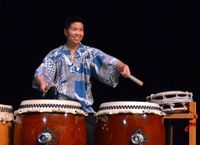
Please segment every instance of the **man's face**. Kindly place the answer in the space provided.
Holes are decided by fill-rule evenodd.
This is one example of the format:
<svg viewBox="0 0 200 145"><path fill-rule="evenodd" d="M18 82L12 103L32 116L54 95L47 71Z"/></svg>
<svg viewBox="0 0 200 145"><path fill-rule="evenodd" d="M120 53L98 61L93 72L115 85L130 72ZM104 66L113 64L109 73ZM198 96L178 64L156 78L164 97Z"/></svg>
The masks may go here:
<svg viewBox="0 0 200 145"><path fill-rule="evenodd" d="M68 43L70 43L76 45L80 43L84 36L84 27L82 23L80 22L75 22L71 23L71 24L69 28L64 30L64 33L67 38Z"/></svg>

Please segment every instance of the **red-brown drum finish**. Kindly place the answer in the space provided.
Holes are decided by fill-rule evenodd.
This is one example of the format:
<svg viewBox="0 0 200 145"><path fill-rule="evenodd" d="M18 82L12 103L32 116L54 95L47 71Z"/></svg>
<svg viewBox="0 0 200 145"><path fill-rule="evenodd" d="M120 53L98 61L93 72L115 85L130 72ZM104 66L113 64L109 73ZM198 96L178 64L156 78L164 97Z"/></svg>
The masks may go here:
<svg viewBox="0 0 200 145"><path fill-rule="evenodd" d="M22 108L16 112L16 121L14 129L14 145L53 145L86 145L86 124L84 111L81 110L80 105L76 103L71 101L49 100L32 100L26 101L21 103Z"/></svg>
<svg viewBox="0 0 200 145"><path fill-rule="evenodd" d="M12 106L8 105L6 105L0 104L0 144L3 145L11 145L12 143L12 135L13 119L13 110Z"/></svg>
<svg viewBox="0 0 200 145"><path fill-rule="evenodd" d="M163 121L163 117L161 116L162 112L160 114L158 109L160 105L150 103L138 102L109 102L107 103L103 103L100 107L100 111L97 112L97 120L95 138L96 145L165 145L165 133Z"/></svg>

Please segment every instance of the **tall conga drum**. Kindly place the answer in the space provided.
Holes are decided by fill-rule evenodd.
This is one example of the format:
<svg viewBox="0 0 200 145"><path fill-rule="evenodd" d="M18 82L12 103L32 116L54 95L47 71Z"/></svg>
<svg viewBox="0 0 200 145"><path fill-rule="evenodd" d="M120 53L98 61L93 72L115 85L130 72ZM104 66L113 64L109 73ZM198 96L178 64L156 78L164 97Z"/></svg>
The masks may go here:
<svg viewBox="0 0 200 145"><path fill-rule="evenodd" d="M117 101L115 102L109 102L101 104L98 111L96 115L96 122L95 145L165 145L165 131L163 121L163 117L164 113L161 110L160 106L155 103L144 102L122 101Z"/></svg>
<svg viewBox="0 0 200 145"><path fill-rule="evenodd" d="M81 106L80 103L74 101L58 100L51 100L37 99L35 100L26 100L21 102L19 109L14 112L15 116L16 116L14 130L14 145L71 145L86 145L86 122L85 117L86 115Z"/></svg>
<svg viewBox="0 0 200 145"><path fill-rule="evenodd" d="M0 144L3 145L11 145L12 138L12 134L13 120L13 110L12 106L8 105L6 105L0 104Z"/></svg>

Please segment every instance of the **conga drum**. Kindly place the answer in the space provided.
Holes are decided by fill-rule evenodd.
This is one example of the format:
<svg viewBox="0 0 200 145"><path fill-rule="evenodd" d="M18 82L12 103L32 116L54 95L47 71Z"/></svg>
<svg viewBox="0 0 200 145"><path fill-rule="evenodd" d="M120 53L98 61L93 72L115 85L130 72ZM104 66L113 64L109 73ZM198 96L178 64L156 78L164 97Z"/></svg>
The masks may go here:
<svg viewBox="0 0 200 145"><path fill-rule="evenodd" d="M96 128L95 139L96 145L165 145L165 131L163 121L163 117L164 113L161 110L159 105L155 103L143 102L121 101L114 102L109 102L101 104L98 111L96 115Z"/></svg>
<svg viewBox="0 0 200 145"><path fill-rule="evenodd" d="M26 100L21 102L19 109L14 112L15 116L16 116L14 130L14 145L86 145L86 122L85 117L86 115L81 106L80 103L74 101L58 100L42 100L39 99L35 100Z"/></svg>
<svg viewBox="0 0 200 145"><path fill-rule="evenodd" d="M3 145L11 145L12 135L13 117L13 110L12 106L8 105L6 105L0 104L0 144Z"/></svg>

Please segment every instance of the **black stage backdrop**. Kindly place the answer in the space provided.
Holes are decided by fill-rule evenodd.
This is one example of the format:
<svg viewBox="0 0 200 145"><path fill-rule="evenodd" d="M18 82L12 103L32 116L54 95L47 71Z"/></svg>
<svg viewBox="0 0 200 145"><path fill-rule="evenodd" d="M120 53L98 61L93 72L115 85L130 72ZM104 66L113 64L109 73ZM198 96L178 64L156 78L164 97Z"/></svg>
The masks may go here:
<svg viewBox="0 0 200 145"><path fill-rule="evenodd" d="M65 39L63 33L63 23L65 18L70 15L79 15L86 20L86 31L83 43L92 46L96 47L122 60L129 65L133 75L144 81L144 86L141 87L129 80L120 77L120 82L116 88L112 88L95 81L93 83L93 92L95 100L94 107L96 110L101 103L111 101L145 101L147 96L153 93L176 90L193 92L193 98L197 103L198 113L200 108L198 107L200 94L199 82L200 78L199 61L199 56L198 49L200 48L199 41L199 10L198 3L193 1L180 1L172 0L168 1L162 0L134 0L119 2L112 0L102 1L72 1L28 0L0 0L0 45L1 51L0 64L1 68L0 73L1 80L0 87L0 104L6 104L11 105L16 109L22 100L40 98L39 94L31 87L34 71L39 65L46 54L52 49L64 43ZM175 140L176 144L187 145L187 134L183 130L186 124L181 122L176 125L178 127ZM200 144L199 140L196 144Z"/></svg>

